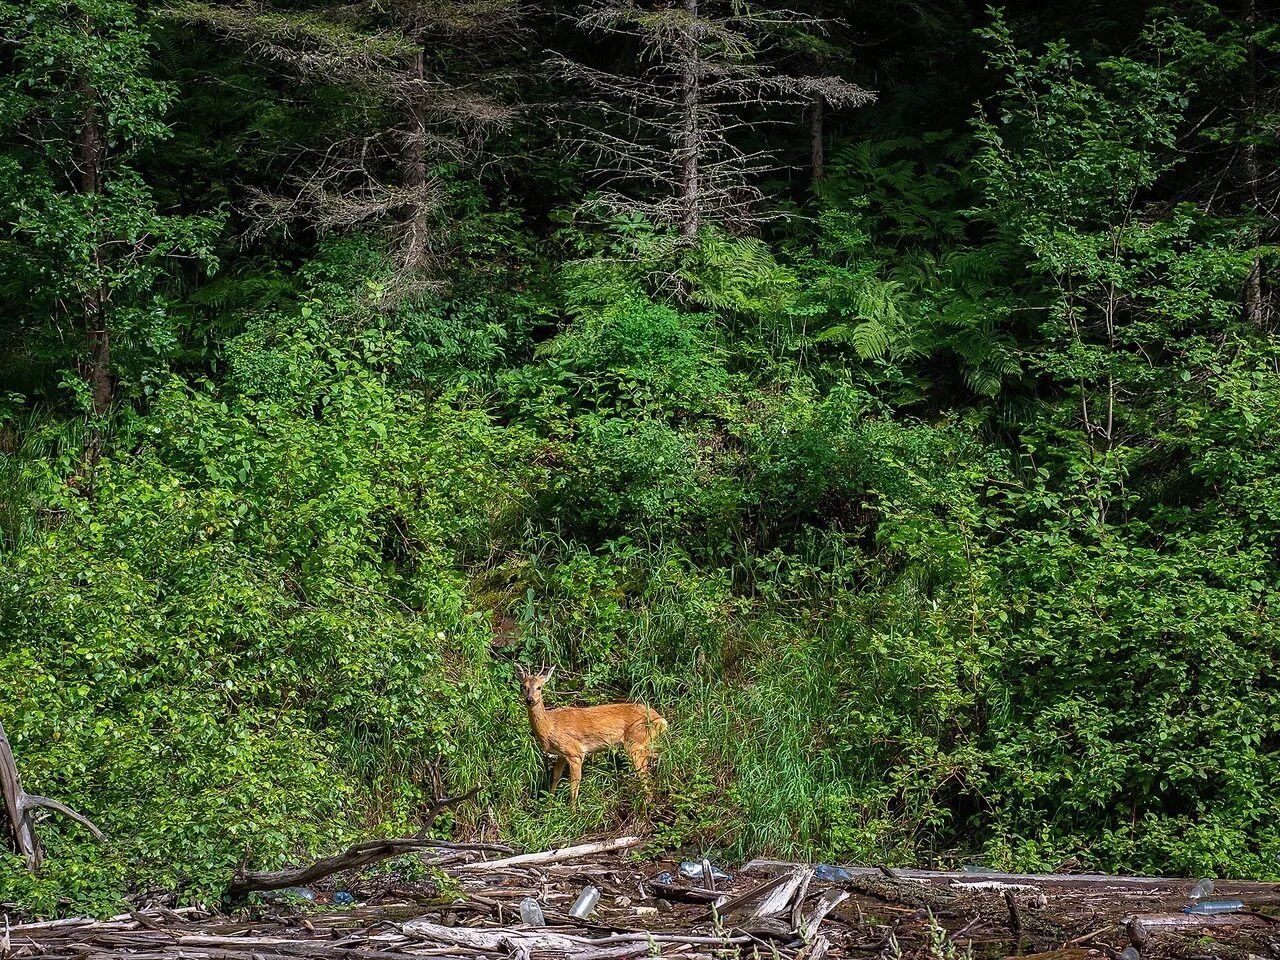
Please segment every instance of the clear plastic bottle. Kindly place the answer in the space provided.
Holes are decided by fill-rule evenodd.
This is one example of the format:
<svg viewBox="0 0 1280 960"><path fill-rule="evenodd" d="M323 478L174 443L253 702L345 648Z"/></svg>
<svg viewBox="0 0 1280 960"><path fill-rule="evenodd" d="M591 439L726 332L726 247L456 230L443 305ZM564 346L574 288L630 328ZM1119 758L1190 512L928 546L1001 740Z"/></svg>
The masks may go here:
<svg viewBox="0 0 1280 960"><path fill-rule="evenodd" d="M545 918L540 905L534 897L526 897L521 900L519 905L522 921L529 926L545 926Z"/></svg>
<svg viewBox="0 0 1280 960"><path fill-rule="evenodd" d="M1191 904L1183 909L1183 913L1205 915L1237 912L1244 909L1244 903L1239 900L1223 900L1219 901L1202 901Z"/></svg>
<svg viewBox="0 0 1280 960"><path fill-rule="evenodd" d="M579 919L584 919L592 913L600 898L600 892L595 886L589 885L584 888L571 908L568 914Z"/></svg>
<svg viewBox="0 0 1280 960"><path fill-rule="evenodd" d="M1212 894L1214 890L1214 881L1209 878L1202 878L1193 886L1188 895L1190 899L1197 900Z"/></svg>
<svg viewBox="0 0 1280 960"><path fill-rule="evenodd" d="M1140 953L1134 946L1127 946L1119 953L1119 960L1140 960Z"/></svg>

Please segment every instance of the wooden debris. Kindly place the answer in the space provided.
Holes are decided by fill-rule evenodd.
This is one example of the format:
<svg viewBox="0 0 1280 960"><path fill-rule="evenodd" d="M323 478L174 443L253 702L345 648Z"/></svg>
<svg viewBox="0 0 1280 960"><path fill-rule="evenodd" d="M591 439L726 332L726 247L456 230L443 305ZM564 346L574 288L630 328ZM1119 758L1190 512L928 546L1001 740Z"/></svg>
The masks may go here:
<svg viewBox="0 0 1280 960"><path fill-rule="evenodd" d="M1176 878L1152 877L1130 877L1096 874L1034 874L993 872L978 874L960 871L948 871L899 868L895 870L879 867L845 866L844 869L854 876L887 875L895 879L934 881L946 880L993 881L1082 885L1089 884L1120 887L1137 886L1169 886L1189 882ZM789 871L800 865L791 862L763 859L756 859L742 866L739 872L750 873L775 874Z"/></svg>
<svg viewBox="0 0 1280 960"><path fill-rule="evenodd" d="M543 865L584 858L602 853L612 852L636 846L644 842L642 837L629 836L601 842L584 844L551 850L545 852L519 855L492 861L482 861L458 867L461 872L490 872L520 866Z"/></svg>
<svg viewBox="0 0 1280 960"><path fill-rule="evenodd" d="M1249 913L1201 916L1180 913L1191 883L1174 880L1163 886L1049 885L1039 889L989 878L953 890L948 879L926 880L876 871L836 884L821 882L808 866L795 866L762 880L740 870L716 892L678 880L661 885L646 878L674 870L670 863L637 865L624 859L633 839L622 838L614 852L584 854L579 847L481 863L440 866L451 875L448 902L441 901L435 882L396 881L412 902L376 903L391 887L371 878L351 889L363 903L346 909L325 911L326 889L317 888L317 905L244 908L226 916L143 908L101 921L72 919L10 925L0 931L0 960L419 960L643 960L879 960L895 951L913 960L931 957L939 941L982 958L1030 956L1038 960L1105 960L1144 936L1143 960L1204 960L1210 951L1219 960L1278 960L1273 922ZM1220 881L1224 895L1239 898L1257 913L1280 905L1280 887ZM589 918L571 918L565 911L587 881L601 889L600 903ZM522 926L517 901L531 895L542 903L547 926ZM1213 936L1214 951L1204 949L1205 935Z"/></svg>
<svg viewBox="0 0 1280 960"><path fill-rule="evenodd" d="M790 905L802 887L807 885L813 874L812 868L802 867L796 869L781 885L765 894L749 915L753 918L761 918L773 916L783 913Z"/></svg>
<svg viewBox="0 0 1280 960"><path fill-rule="evenodd" d="M106 841L106 835L86 817L62 803L47 797L27 793L23 788L12 749L2 724L0 724L0 788L6 813L5 826L9 849L23 857L29 872L38 872L44 856L35 830L35 813L40 809L49 809L60 813L85 827L97 840Z"/></svg>
<svg viewBox="0 0 1280 960"><path fill-rule="evenodd" d="M801 922L796 925L797 932L805 941L814 939L821 923L832 910L848 899L850 895L847 891L839 890L830 890L823 894L814 908Z"/></svg>

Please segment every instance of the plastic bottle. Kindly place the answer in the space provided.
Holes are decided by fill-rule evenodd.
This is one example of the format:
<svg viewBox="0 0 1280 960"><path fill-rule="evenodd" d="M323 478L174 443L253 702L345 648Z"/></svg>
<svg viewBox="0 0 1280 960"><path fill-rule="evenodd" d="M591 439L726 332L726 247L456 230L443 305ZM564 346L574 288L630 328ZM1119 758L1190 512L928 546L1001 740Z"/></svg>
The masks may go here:
<svg viewBox="0 0 1280 960"><path fill-rule="evenodd" d="M819 864L815 869L815 874L816 878L824 882L839 883L847 882L852 879L852 875L849 871L839 867L827 864Z"/></svg>
<svg viewBox="0 0 1280 960"><path fill-rule="evenodd" d="M1223 900L1219 901L1202 901L1191 904L1184 908L1183 913L1204 915L1236 912L1244 909L1244 903L1239 900Z"/></svg>
<svg viewBox="0 0 1280 960"><path fill-rule="evenodd" d="M535 898L528 896L520 901L519 907L522 921L529 926L545 926L545 918L539 903Z"/></svg>
<svg viewBox="0 0 1280 960"><path fill-rule="evenodd" d="M600 898L600 892L595 886L589 885L584 888L571 908L568 914L579 919L585 919L594 909Z"/></svg>
<svg viewBox="0 0 1280 960"><path fill-rule="evenodd" d="M1140 953L1134 946L1127 946L1119 953L1119 960L1140 960Z"/></svg>
<svg viewBox="0 0 1280 960"><path fill-rule="evenodd" d="M1197 900L1212 894L1214 890L1214 881L1209 878L1202 878L1194 885L1188 895L1190 899Z"/></svg>
<svg viewBox="0 0 1280 960"><path fill-rule="evenodd" d="M334 904L343 906L353 904L355 898L350 892L344 891L338 891L333 894L332 900Z"/></svg>
<svg viewBox="0 0 1280 960"><path fill-rule="evenodd" d="M663 871L652 878L651 882L668 885L673 882L673 878L669 872Z"/></svg>

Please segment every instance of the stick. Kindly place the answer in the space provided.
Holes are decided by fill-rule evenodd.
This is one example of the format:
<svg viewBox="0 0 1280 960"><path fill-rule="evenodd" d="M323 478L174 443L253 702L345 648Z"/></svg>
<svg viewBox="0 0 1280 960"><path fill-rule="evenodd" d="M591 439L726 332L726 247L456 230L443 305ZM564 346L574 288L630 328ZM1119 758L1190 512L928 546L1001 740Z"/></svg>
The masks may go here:
<svg viewBox="0 0 1280 960"><path fill-rule="evenodd" d="M643 838L633 836L617 838L612 840L554 849L539 853L524 854L491 861L481 861L458 866L459 872L484 872L518 866L550 864L584 857L600 853L611 852L636 846L643 842Z"/></svg>
<svg viewBox="0 0 1280 960"><path fill-rule="evenodd" d="M1020 938L1022 934L1023 924L1020 911L1013 891L1006 889L1003 893L1009 913L1009 923L1011 932L1015 938Z"/></svg>

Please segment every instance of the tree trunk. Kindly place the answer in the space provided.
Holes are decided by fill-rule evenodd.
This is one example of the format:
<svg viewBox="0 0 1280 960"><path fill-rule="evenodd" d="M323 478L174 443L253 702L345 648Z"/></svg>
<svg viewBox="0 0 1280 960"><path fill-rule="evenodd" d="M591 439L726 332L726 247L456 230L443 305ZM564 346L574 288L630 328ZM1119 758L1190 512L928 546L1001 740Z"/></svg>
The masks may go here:
<svg viewBox="0 0 1280 960"><path fill-rule="evenodd" d="M823 178L825 163L824 140L824 128L825 101L822 93L815 93L810 109L811 153L811 174L813 182Z"/></svg>
<svg viewBox="0 0 1280 960"><path fill-rule="evenodd" d="M110 334L105 309L107 297L103 281L103 250L101 244L95 244L93 252L92 278L86 285L81 297L81 307L88 348L88 368L86 378L92 392L93 413L100 415L108 409L113 399ZM100 122L98 96L86 76L81 76L77 86L83 102L82 124L78 155L78 186L81 193L89 197L101 193L104 158L104 144ZM85 25L86 35L92 36L92 28L86 19Z"/></svg>
<svg viewBox="0 0 1280 960"><path fill-rule="evenodd" d="M1260 176L1256 145L1253 141L1256 121L1257 99L1257 52L1254 34L1257 28L1256 0L1248 0L1246 7L1246 19L1248 60L1245 73L1243 94L1245 113L1245 126L1248 137L1243 149L1243 163L1247 189L1250 200L1250 213L1255 217L1260 214L1258 187ZM1255 256L1246 280L1244 299L1246 317L1253 325L1262 326L1265 322L1265 308L1263 295L1262 274L1263 265L1261 256ZM1261 246L1262 238L1261 229L1255 229L1254 235L1255 245Z"/></svg>
<svg viewBox="0 0 1280 960"><path fill-rule="evenodd" d="M401 179L410 198L401 214L405 234L403 251L404 265L413 270L427 261L429 252L429 207L426 196L427 182L426 137L427 124L421 89L409 93L406 109L406 137L401 156ZM409 76L420 85L425 80L425 50L420 47L411 55L408 65Z"/></svg>
<svg viewBox="0 0 1280 960"><path fill-rule="evenodd" d="M682 67L683 109L679 147L683 154L681 173L681 234L689 242L695 241L700 228L701 210L699 157L700 151L700 81L699 60L700 46L697 31L698 0L683 0L682 5L690 20L686 36L686 56Z"/></svg>

